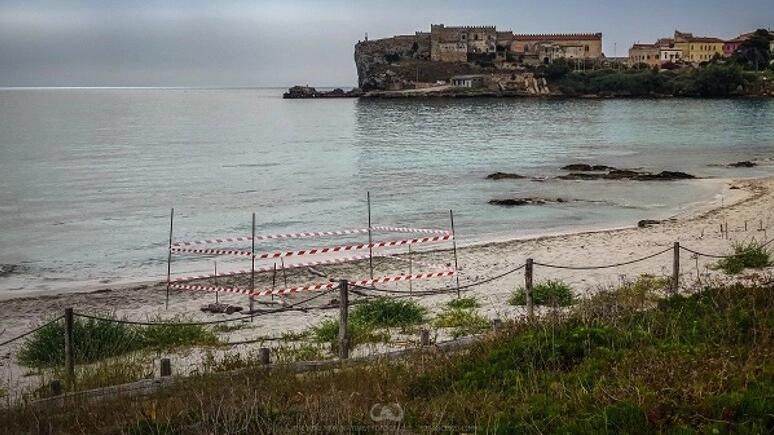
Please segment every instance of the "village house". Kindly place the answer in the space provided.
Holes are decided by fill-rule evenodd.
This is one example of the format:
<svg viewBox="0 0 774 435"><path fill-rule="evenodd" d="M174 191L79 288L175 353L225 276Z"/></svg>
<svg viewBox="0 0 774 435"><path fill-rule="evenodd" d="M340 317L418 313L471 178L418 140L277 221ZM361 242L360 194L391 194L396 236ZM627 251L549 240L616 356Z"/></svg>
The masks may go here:
<svg viewBox="0 0 774 435"><path fill-rule="evenodd" d="M479 88L484 87L484 77L480 75L462 75L458 76L451 77L451 84L453 87L472 88Z"/></svg>
<svg viewBox="0 0 774 435"><path fill-rule="evenodd" d="M674 47L680 49L682 58L685 60L695 64L711 60L716 54L723 55L724 51L724 41L718 38L710 37L696 37L691 33L683 33L675 30L674 35Z"/></svg>

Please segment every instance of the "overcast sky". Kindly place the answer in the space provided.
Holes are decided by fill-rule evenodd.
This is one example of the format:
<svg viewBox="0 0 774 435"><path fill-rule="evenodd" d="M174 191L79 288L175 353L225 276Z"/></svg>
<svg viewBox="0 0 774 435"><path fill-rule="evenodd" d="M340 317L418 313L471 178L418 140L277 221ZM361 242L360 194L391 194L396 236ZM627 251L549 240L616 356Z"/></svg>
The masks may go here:
<svg viewBox="0 0 774 435"><path fill-rule="evenodd" d="M353 46L368 33L370 39L429 30L431 22L452 25L492 25L519 33L603 33L603 50L607 56L624 56L633 42L654 42L656 38L671 36L674 30L727 39L757 28L774 28L774 0L584 0L499 0L495 1L419 0L380 1L354 0L315 1L295 0L0 0L0 87L39 86L288 86L304 83L320 86L355 86L357 81L353 58Z"/></svg>

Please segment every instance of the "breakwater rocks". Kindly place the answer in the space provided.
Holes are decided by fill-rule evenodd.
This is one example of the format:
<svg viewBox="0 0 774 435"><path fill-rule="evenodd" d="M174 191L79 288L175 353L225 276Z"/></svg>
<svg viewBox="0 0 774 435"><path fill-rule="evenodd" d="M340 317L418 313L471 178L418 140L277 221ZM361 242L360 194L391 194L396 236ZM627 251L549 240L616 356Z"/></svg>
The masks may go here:
<svg viewBox="0 0 774 435"><path fill-rule="evenodd" d="M345 91L339 88L337 88L331 91L317 91L314 87L297 85L290 88L283 94L283 98L288 99L302 99L325 98L354 98L362 96L363 92L359 88L355 88L349 91Z"/></svg>
<svg viewBox="0 0 774 435"><path fill-rule="evenodd" d="M526 198L518 198L496 199L489 200L489 204L501 206L514 206L537 205L544 205L558 203L566 203L571 201L560 198L555 199L539 198L532 198L528 197Z"/></svg>
<svg viewBox="0 0 774 435"><path fill-rule="evenodd" d="M555 177L555 179L576 181L577 180L622 180L645 181L674 181L679 180L696 179L693 175L678 171L663 171L656 173L624 169L619 169L605 165L573 164L560 168L565 171L572 171L568 174ZM489 175L485 178L494 180L513 179L523 179L527 177L518 174L502 172L496 172ZM532 178L537 181L543 181L547 179L546 177Z"/></svg>

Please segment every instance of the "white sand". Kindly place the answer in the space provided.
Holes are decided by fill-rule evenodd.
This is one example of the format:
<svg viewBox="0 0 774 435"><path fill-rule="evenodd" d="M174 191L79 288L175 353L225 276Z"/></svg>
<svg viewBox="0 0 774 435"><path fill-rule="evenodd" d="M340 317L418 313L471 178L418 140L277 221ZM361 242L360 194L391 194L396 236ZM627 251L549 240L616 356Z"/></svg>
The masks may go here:
<svg viewBox="0 0 774 435"><path fill-rule="evenodd" d="M588 270L560 269L535 266L535 282L556 278L567 282L582 296L644 273L671 277L673 258L671 250L675 241L684 247L704 253L722 255L730 253L733 242L754 240L763 241L774 236L774 177L751 180L707 180L725 185L721 197L688 215L676 216L673 220L647 228L631 228L540 237L460 247L458 251L459 283L463 285L476 283L524 264L528 257L538 263L577 267L601 266L632 261L665 250L670 250L649 260L619 267ZM169 307L165 309L166 284L160 283L84 293L71 293L0 301L0 342L16 336L49 319L61 315L66 307L74 307L75 312L113 314L120 318L143 321L155 321L183 316L196 321L224 319L238 315L201 313L199 307L215 301L214 293L172 290ZM285 332L302 330L321 321L338 316L338 310L313 308L331 299L327 296L313 301L307 311L290 311L256 317L251 326L229 334L225 340L234 341L279 336ZM524 284L523 271L472 288L465 294L475 295L482 304L481 313L487 317L506 319L523 315L523 309L507 305L506 300L515 289ZM705 257L694 258L689 252L681 251L681 284L687 290L697 285L697 281L730 279L706 268L718 260ZM15 346L0 346L0 385L12 385L27 371L13 364ZM369 274L362 264L320 267L331 276L360 278ZM451 249L414 253L414 260L445 264L454 262ZM413 282L413 290L456 286L456 277ZM380 263L378 269L379 276L408 273L408 266L402 262ZM418 298L419 302L434 311L444 302L454 297L454 293ZM248 307L246 296L222 294L219 301ZM291 274L290 283L325 281L303 272ZM314 295L305 293L276 299L289 303ZM407 291L409 283L382 286L386 288ZM262 277L256 288L271 287L270 277ZM772 281L772 268L759 273L766 280ZM239 346L239 352L254 352L258 346ZM728 225L728 238L723 237L720 231L721 225ZM190 365L197 356L189 356L184 363Z"/></svg>

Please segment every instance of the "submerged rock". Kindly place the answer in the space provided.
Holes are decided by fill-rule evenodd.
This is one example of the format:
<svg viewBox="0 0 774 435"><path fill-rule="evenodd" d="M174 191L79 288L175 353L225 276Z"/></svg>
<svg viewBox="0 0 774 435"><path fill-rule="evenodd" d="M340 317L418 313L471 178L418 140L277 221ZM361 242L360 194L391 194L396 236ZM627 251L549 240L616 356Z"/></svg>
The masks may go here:
<svg viewBox="0 0 774 435"><path fill-rule="evenodd" d="M512 173L499 172L495 172L495 173L490 174L485 178L488 179L498 180L505 179L522 179L527 178L518 174Z"/></svg>
<svg viewBox="0 0 774 435"><path fill-rule="evenodd" d="M577 164L576 164L572 164L564 166L560 170L571 171L585 172L602 171L607 171L616 170L616 168L608 166L602 165Z"/></svg>
<svg viewBox="0 0 774 435"><path fill-rule="evenodd" d="M641 228L645 228L649 227L653 225L661 224L662 222L658 220L651 220L648 219L644 220L640 220L638 223L638 227Z"/></svg>
<svg viewBox="0 0 774 435"><path fill-rule="evenodd" d="M756 163L754 163L750 161L739 161L741 162L732 163L727 166L741 168L751 168L757 166Z"/></svg>
<svg viewBox="0 0 774 435"><path fill-rule="evenodd" d="M531 198L511 198L507 199L493 199L489 201L489 204L495 205L506 206L512 206L535 205L544 205L547 201L543 199Z"/></svg>
<svg viewBox="0 0 774 435"><path fill-rule="evenodd" d="M557 177L558 179L567 180L624 180L647 181L670 181L686 179L693 179L697 177L683 172L675 171L665 171L655 174L630 170L623 170L615 169L605 173L594 173L574 172L567 175Z"/></svg>

